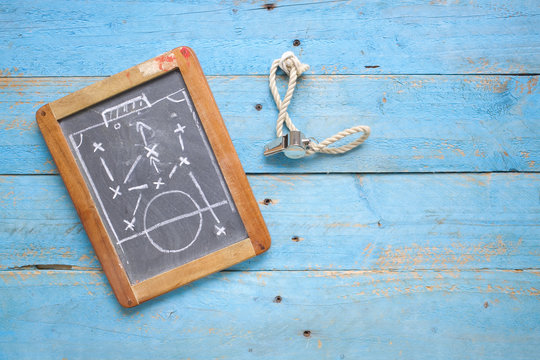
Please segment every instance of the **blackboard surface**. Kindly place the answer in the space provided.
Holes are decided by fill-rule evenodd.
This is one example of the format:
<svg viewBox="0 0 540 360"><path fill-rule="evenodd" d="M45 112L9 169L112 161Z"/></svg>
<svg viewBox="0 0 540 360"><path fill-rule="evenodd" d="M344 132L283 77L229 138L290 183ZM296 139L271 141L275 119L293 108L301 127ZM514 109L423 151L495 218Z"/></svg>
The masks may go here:
<svg viewBox="0 0 540 360"><path fill-rule="evenodd" d="M60 126L87 184L110 238L113 242L131 283L135 284L248 238L247 233L216 160L180 72L175 70L61 120Z"/></svg>

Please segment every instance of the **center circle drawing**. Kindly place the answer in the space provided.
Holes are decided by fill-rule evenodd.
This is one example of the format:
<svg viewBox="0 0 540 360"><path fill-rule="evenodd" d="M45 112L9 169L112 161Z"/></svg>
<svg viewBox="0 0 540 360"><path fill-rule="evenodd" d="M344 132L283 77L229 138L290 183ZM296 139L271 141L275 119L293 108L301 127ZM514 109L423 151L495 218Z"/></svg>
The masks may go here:
<svg viewBox="0 0 540 360"><path fill-rule="evenodd" d="M183 251L190 247L197 239L200 233L202 226L202 213L200 207L189 194L179 190L172 190L170 191L162 192L151 199L146 206L143 219L144 232L151 244L159 251L165 253L175 253ZM148 222L149 209L151 216L152 223ZM156 236L150 235L154 233L161 233L162 237Z"/></svg>

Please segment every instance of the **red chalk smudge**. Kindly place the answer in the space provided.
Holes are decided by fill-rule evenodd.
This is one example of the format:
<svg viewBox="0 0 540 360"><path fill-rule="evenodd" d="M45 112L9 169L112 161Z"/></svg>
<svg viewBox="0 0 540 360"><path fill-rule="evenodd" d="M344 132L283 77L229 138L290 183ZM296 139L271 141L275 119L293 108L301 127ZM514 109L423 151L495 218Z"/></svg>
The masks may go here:
<svg viewBox="0 0 540 360"><path fill-rule="evenodd" d="M175 66L175 58L174 54L166 54L158 57L154 60L157 62L159 69L163 71L167 71L171 69Z"/></svg>
<svg viewBox="0 0 540 360"><path fill-rule="evenodd" d="M190 57L190 53L188 49L184 47L183 46L180 50L180 51L185 58L188 59Z"/></svg>

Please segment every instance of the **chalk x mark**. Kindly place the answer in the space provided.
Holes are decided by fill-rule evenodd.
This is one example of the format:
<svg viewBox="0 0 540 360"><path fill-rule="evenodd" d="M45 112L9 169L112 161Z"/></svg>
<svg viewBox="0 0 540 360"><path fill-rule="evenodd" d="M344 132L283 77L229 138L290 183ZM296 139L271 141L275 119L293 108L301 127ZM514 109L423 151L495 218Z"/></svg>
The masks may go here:
<svg viewBox="0 0 540 360"><path fill-rule="evenodd" d="M209 209L214 218L217 222L218 223L220 223L220 221L211 207L202 189L194 176L192 172L189 172L189 176L199 192L204 202Z"/></svg>
<svg viewBox="0 0 540 360"><path fill-rule="evenodd" d="M156 185L156 189L159 189L161 185L165 185L166 184L162 182L162 178L160 177L157 182L154 182L152 183Z"/></svg>
<svg viewBox="0 0 540 360"><path fill-rule="evenodd" d="M103 147L102 148L102 143L99 143L93 142L94 149L93 151L94 153L99 150L100 151L104 152L105 151ZM81 135L82 137L82 134Z"/></svg>
<svg viewBox="0 0 540 360"><path fill-rule="evenodd" d="M190 165L190 164L189 160L185 157L180 157L179 160L180 161L179 166L181 167L183 164Z"/></svg>
<svg viewBox="0 0 540 360"><path fill-rule="evenodd" d="M123 220L126 225L127 225L125 229L125 230L129 230L127 229L134 231L134 224L136 219L133 217L131 221Z"/></svg>
<svg viewBox="0 0 540 360"><path fill-rule="evenodd" d="M146 157L149 158L151 156L159 157L159 153L155 150L158 145L159 144L155 144L150 148L147 146L144 147L147 152Z"/></svg>
<svg viewBox="0 0 540 360"><path fill-rule="evenodd" d="M134 162L130 168L123 183L126 184L129 179L130 176L134 170L136 166L142 157L142 155L138 155Z"/></svg>
<svg viewBox="0 0 540 360"><path fill-rule="evenodd" d="M101 157L100 156L100 160L105 171L110 180L110 181L114 181L114 180L113 176L111 172L106 164L105 160Z"/></svg>
<svg viewBox="0 0 540 360"><path fill-rule="evenodd" d="M110 190L113 191L114 195L113 193L113 198L114 200L117 196L121 196L122 194L119 190L120 186L118 186L115 188L109 187Z"/></svg>
<svg viewBox="0 0 540 360"><path fill-rule="evenodd" d="M226 235L225 229L226 231L225 227L218 227L216 224L215 227L217 231L216 235L220 236L221 235Z"/></svg>

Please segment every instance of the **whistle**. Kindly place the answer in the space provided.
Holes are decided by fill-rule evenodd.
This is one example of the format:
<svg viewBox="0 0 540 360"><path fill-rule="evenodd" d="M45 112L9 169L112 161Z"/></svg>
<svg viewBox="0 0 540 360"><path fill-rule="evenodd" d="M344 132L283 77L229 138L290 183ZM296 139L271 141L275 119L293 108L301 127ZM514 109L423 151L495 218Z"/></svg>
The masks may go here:
<svg viewBox="0 0 540 360"><path fill-rule="evenodd" d="M303 134L299 131L290 131L290 133L283 136L277 138L265 146L264 151L264 155L268 156L283 152L285 156L292 159L296 159L304 157L306 153L310 140L305 138Z"/></svg>

